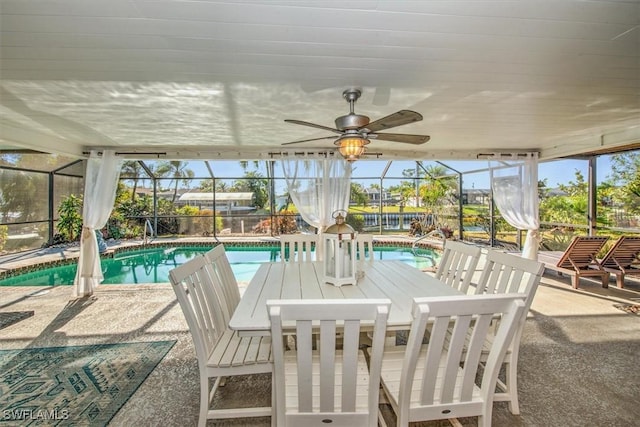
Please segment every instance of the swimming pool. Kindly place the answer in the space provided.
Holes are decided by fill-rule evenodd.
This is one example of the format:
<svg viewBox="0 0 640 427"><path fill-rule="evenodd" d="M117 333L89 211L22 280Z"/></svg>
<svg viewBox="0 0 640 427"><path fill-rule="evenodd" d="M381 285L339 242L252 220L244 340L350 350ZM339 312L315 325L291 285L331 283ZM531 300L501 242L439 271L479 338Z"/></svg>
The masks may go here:
<svg viewBox="0 0 640 427"><path fill-rule="evenodd" d="M169 271L189 260L208 251L212 247L187 247L157 248L118 253L112 258L102 259L102 268L105 279L102 283L109 284L169 283ZM249 282L261 263L280 260L280 246L225 246L226 252L238 282ZM78 266L74 263L68 265L53 267L21 274L0 280L0 286L43 286L72 285ZM432 256L436 262L440 254L430 248L418 249L416 257L408 247L374 247L375 259L399 260L417 268L432 268Z"/></svg>

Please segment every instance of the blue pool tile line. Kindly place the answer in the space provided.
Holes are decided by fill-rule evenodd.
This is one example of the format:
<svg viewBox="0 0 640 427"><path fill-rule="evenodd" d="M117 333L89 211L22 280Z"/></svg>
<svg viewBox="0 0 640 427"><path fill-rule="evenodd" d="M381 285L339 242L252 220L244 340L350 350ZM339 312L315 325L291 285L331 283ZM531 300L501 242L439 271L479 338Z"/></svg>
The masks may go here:
<svg viewBox="0 0 640 427"><path fill-rule="evenodd" d="M193 247L212 248L222 243L227 247L233 247L237 248L246 247L250 248L261 247L266 247L277 248L281 244L277 238L272 240L218 241L220 242L202 241L167 241L151 242L146 244L122 246L111 249L101 255L101 259L109 259L123 253L144 251L145 250L164 249L178 247ZM78 257L74 256L62 259L58 259L39 262L28 265L5 269L0 271L0 280L7 279L22 274L35 272L61 266L64 266L77 263ZM409 240L399 239L395 240L391 238L374 239L374 247L412 247L414 242ZM422 249L442 249L431 242L419 242L418 247Z"/></svg>

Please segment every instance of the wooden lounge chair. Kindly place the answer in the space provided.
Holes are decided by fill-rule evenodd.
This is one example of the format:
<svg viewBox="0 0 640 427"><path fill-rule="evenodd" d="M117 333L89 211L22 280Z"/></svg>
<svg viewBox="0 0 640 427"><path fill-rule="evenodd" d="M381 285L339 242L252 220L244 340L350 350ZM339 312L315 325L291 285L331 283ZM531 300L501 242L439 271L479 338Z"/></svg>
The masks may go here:
<svg viewBox="0 0 640 427"><path fill-rule="evenodd" d="M604 288L608 287L610 273L605 271L600 263L596 258L597 253L600 251L608 239L606 236L575 236L567 248L564 252L556 251L543 251L538 254L538 261L544 263L546 269L555 270L559 275L566 274L571 275L572 286L577 289L581 277L600 277Z"/></svg>
<svg viewBox="0 0 640 427"><path fill-rule="evenodd" d="M626 274L635 275L640 275L640 236L621 236L615 243L600 262L605 271L612 273L616 276L616 283L619 288L624 288L624 278Z"/></svg>

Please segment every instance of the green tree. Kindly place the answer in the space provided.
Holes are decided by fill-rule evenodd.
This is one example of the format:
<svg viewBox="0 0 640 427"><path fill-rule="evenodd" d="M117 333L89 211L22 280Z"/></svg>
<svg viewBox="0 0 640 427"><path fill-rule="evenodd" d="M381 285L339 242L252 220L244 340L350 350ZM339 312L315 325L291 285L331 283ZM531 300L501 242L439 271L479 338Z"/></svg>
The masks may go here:
<svg viewBox="0 0 640 427"><path fill-rule="evenodd" d="M243 192L249 192L253 193L254 201L254 206L259 209L263 209L268 202L268 180L258 171L247 171L244 175L243 179L235 182L232 188L234 191Z"/></svg>
<svg viewBox="0 0 640 427"><path fill-rule="evenodd" d="M172 198L172 202L174 204L177 197L178 187L180 183L188 185L190 181L190 179L194 177L194 172L188 168L188 162L182 161L168 161L160 163L156 171L158 176L169 178L174 186L174 193Z"/></svg>
<svg viewBox="0 0 640 427"><path fill-rule="evenodd" d="M407 200L415 198L416 193L416 189L413 181L400 181L399 185L388 186L388 190L393 193L399 193L403 200Z"/></svg>
<svg viewBox="0 0 640 427"><path fill-rule="evenodd" d="M617 154L611 157L611 173L609 177L611 184L615 187L620 188L621 193L618 197L626 210L631 213L640 213L640 151Z"/></svg>
<svg viewBox="0 0 640 427"><path fill-rule="evenodd" d="M2 251L3 250L7 240L8 236L8 226L4 225L0 225L0 251Z"/></svg>
<svg viewBox="0 0 640 427"><path fill-rule="evenodd" d="M138 181L140 180L140 176L145 172L141 165L139 161L128 160L123 162L120 174L121 178L126 178L132 182L131 200L134 201L136 196Z"/></svg>
<svg viewBox="0 0 640 427"><path fill-rule="evenodd" d="M454 203L455 199L457 180L455 176L446 176L447 170L444 166L438 165L430 165L425 168L425 175L419 189L421 200L428 206L434 207L441 205Z"/></svg>
<svg viewBox="0 0 640 427"><path fill-rule="evenodd" d="M571 181L567 184L560 184L559 189L566 194L553 196L545 197L540 201L539 210L540 220L544 222L566 223L573 224L586 224L587 220L588 198L588 185L583 175L579 170L575 170L575 180Z"/></svg>
<svg viewBox="0 0 640 427"><path fill-rule="evenodd" d="M367 194L364 188L360 183L356 183L352 182L350 185L350 198L355 204L360 205L366 207L369 199Z"/></svg>
<svg viewBox="0 0 640 427"><path fill-rule="evenodd" d="M365 223L364 216L360 214L354 214L350 213L345 217L345 222L349 225L357 232L362 232L364 229Z"/></svg>
<svg viewBox="0 0 640 427"><path fill-rule="evenodd" d="M541 200L547 197L548 197L549 191L551 189L549 189L547 184L548 180L546 177L545 179L541 180L538 181L538 194L539 200Z"/></svg>
<svg viewBox="0 0 640 427"><path fill-rule="evenodd" d="M197 188L200 192L212 192L213 190L213 180L211 179L204 179L206 180L201 180Z"/></svg>
<svg viewBox="0 0 640 427"><path fill-rule="evenodd" d="M46 219L43 215L42 209L47 205L42 202L47 200L48 183L48 177L46 173L17 170L0 169L0 211L3 221L10 219L19 222L24 222L41 219Z"/></svg>
<svg viewBox="0 0 640 427"><path fill-rule="evenodd" d="M68 241L76 241L82 231L83 220L81 211L83 203L81 196L69 195L68 197L62 200L58 208L59 219L57 223L57 228L62 236Z"/></svg>
<svg viewBox="0 0 640 427"><path fill-rule="evenodd" d="M588 194L588 184L585 180L584 176L581 171L575 169L575 181L571 181L567 184L559 184L559 189L566 193L569 197L582 197Z"/></svg>

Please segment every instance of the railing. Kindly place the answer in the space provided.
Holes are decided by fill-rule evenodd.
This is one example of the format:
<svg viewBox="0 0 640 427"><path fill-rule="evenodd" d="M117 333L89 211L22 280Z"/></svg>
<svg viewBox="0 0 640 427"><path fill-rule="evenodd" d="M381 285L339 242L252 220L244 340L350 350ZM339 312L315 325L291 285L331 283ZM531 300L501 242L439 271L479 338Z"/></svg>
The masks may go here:
<svg viewBox="0 0 640 427"><path fill-rule="evenodd" d="M430 237L437 235L442 238L442 247L446 241L446 236L438 227L436 229L420 237L413 242L412 249L413 256L426 258L430 260L432 264L432 268L436 266L436 260L432 254L422 254L416 251L419 242Z"/></svg>
<svg viewBox="0 0 640 427"><path fill-rule="evenodd" d="M147 236L147 231L149 231L149 233L150 237L154 237L154 231L151 223L149 219L145 219L145 223L143 235L143 244L147 245L148 241Z"/></svg>

